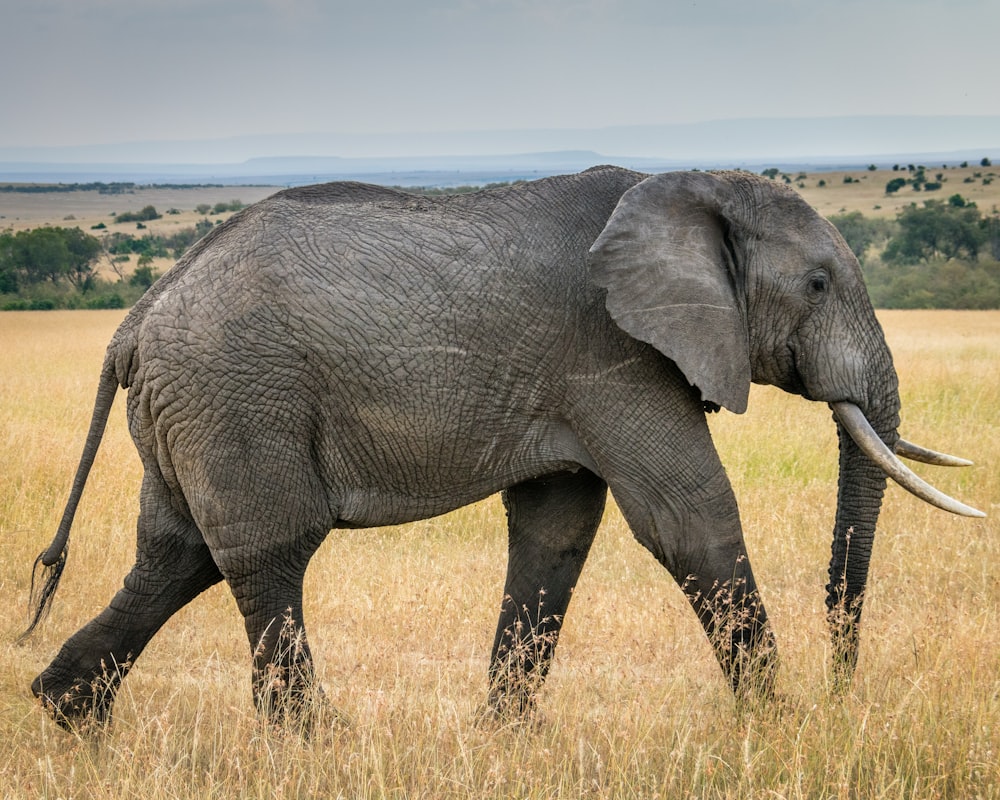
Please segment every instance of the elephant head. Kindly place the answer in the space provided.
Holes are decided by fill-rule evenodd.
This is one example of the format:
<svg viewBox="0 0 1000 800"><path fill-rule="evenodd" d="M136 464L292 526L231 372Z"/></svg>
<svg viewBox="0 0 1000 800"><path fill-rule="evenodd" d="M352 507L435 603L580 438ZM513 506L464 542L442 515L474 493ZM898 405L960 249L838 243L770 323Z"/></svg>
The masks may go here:
<svg viewBox="0 0 1000 800"><path fill-rule="evenodd" d="M838 678L851 676L857 657L857 636L874 534L887 474L922 498L953 512L976 516L982 514L935 491L902 465L892 452L938 463L970 463L922 450L898 439L900 401L892 358L865 289L858 261L834 227L807 205L797 193L773 182L747 173L678 172L649 177L624 194L589 255L591 280L607 290L606 307L620 328L668 356L699 391L707 408L746 411L750 382L769 384L831 406L837 421L840 448L839 489L826 600L834 641Z"/></svg>

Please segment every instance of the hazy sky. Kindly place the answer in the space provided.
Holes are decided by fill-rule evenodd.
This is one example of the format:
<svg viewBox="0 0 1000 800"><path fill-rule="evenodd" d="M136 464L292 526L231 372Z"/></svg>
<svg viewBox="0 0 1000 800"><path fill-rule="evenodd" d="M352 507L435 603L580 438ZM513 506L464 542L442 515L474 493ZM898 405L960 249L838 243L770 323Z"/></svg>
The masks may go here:
<svg viewBox="0 0 1000 800"><path fill-rule="evenodd" d="M997 115L1000 104L1000 3L995 0L356 0L0 0L0 146L74 145L145 140L203 139L251 134L307 132L346 133L595 127L756 117L816 117L867 114Z"/></svg>

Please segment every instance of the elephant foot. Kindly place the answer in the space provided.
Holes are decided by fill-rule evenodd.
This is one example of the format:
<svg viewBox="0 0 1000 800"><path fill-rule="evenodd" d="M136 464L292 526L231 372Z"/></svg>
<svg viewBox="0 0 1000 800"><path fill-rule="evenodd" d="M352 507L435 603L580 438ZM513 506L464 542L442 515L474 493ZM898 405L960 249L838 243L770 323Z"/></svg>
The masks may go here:
<svg viewBox="0 0 1000 800"><path fill-rule="evenodd" d="M346 732L355 726L351 717L334 706L327 698L321 687L314 685L306 687L299 686L293 691L287 690L269 693L264 703L258 702L259 719L262 730L271 735L294 736L307 740Z"/></svg>
<svg viewBox="0 0 1000 800"><path fill-rule="evenodd" d="M353 727L353 720L330 702L322 688L315 680L311 661L305 660L286 665L268 664L257 678L255 692L256 704L262 726L274 732L296 733L307 739L322 731L339 732Z"/></svg>
<svg viewBox="0 0 1000 800"><path fill-rule="evenodd" d="M110 726L112 719L112 709L117 690L123 676L123 671L102 669L102 673L89 679L60 680L49 671L44 672L33 681L31 691L41 706L61 728L74 734L88 736L104 733Z"/></svg>
<svg viewBox="0 0 1000 800"><path fill-rule="evenodd" d="M495 729L513 727L534 729L540 726L544 721L541 713L538 709L537 700L543 680L541 674L531 672L524 674L518 669L511 669L509 662L503 671L492 676L491 685L486 703L476 712L476 722L478 726L488 729Z"/></svg>
<svg viewBox="0 0 1000 800"><path fill-rule="evenodd" d="M521 704L498 703L492 699L475 710L474 723L477 728L486 732L515 731L536 732L545 726L546 722L545 716L539 711L534 703L524 708Z"/></svg>

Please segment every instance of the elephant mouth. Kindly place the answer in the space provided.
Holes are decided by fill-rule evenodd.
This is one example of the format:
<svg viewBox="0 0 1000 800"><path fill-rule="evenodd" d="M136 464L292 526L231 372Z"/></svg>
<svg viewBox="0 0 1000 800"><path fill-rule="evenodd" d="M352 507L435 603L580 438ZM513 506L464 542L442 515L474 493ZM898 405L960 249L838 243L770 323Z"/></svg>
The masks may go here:
<svg viewBox="0 0 1000 800"><path fill-rule="evenodd" d="M929 484L904 465L898 456L902 456L911 460L943 466L970 466L972 462L964 459L930 450L900 439L892 450L885 444L875 431L859 407L853 403L843 401L829 403L837 421L866 455L889 477L903 488L928 503L949 512L968 517L985 518L984 513L949 496Z"/></svg>
<svg viewBox="0 0 1000 800"><path fill-rule="evenodd" d="M800 361L794 341L790 340L786 344L786 367L781 369L780 376L774 380L762 381L774 385L786 392L800 396L809 401L813 401L817 399L809 390L804 372L800 365Z"/></svg>

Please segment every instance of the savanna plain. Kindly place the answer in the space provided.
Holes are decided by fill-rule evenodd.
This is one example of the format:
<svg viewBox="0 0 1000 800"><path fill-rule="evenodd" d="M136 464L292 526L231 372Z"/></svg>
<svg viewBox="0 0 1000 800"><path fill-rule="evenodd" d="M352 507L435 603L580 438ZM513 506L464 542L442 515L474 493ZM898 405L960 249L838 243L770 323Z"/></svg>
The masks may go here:
<svg viewBox="0 0 1000 800"><path fill-rule="evenodd" d="M56 529L86 432L103 351L124 310L0 313L0 790L7 798L595 798L1000 798L1000 312L880 311L901 380L903 436L972 459L976 466L960 470L917 465L917 471L944 491L987 512L986 520L959 519L927 506L889 483L873 558L859 668L849 692L831 694L824 600L836 491L836 436L827 407L755 386L747 415L713 414L713 433L740 502L749 550L780 648L779 696L770 707L739 713L697 621L667 573L635 542L612 502L577 588L535 724L495 728L476 724L506 567L505 518L498 497L433 520L393 528L332 532L307 572L305 615L319 677L332 706L352 721L322 720L309 737L260 724L250 699L250 651L229 590L216 585L173 618L153 640L124 684L110 729L87 738L60 731L34 702L27 687L65 639L107 603L132 563L141 468L126 431L123 393L119 396L74 526L70 560L51 616L29 640L17 641L27 622L31 563ZM857 193L873 175L850 184L834 179L811 200L826 213L886 202ZM54 225L71 212L84 220L86 211L59 208Z"/></svg>
<svg viewBox="0 0 1000 800"><path fill-rule="evenodd" d="M1000 797L1000 368L1000 312L887 312L880 314L901 376L905 436L971 458L977 465L963 470L920 467L942 489L988 512L987 520L958 519L929 507L889 484L874 556L859 669L849 693L831 695L823 600L835 497L836 453L834 426L826 407L756 386L746 416L715 415L713 431L740 500L749 548L781 649L779 697L769 708L739 714L694 616L665 571L634 540L612 504L572 602L537 724L495 729L475 724L502 587L506 547L502 506L496 497L438 519L392 528L332 533L309 567L305 610L320 679L333 706L353 720L347 728L321 723L309 737L260 725L249 698L250 653L233 600L224 586L212 588L172 619L152 642L125 683L111 728L89 739L58 730L31 698L27 686L67 637L108 602L132 561L140 467L127 433L120 394L75 525L69 564L52 614L31 639L17 642L27 620L30 565L57 525L87 425L102 351L124 311L56 311L0 314L0 534L4 543L0 565L0 794L10 798L329 798L766 797L821 798Z"/></svg>

